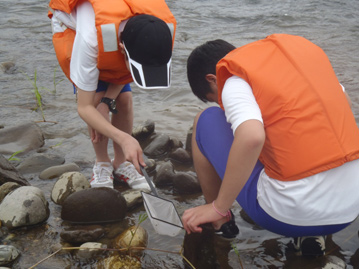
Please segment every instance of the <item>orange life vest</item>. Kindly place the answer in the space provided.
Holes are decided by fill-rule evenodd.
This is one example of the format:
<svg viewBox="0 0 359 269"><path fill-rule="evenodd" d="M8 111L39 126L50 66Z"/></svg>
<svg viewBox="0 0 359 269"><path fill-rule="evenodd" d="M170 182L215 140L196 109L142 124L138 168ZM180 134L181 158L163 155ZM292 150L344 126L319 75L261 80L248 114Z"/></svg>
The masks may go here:
<svg viewBox="0 0 359 269"><path fill-rule="evenodd" d="M176 25L176 20L166 4L164 0L95 0L88 0L93 6L95 13L95 22L97 31L98 45L98 61L97 66L100 72L99 79L108 82L119 84L125 84L133 81L130 73L127 69L124 59L124 55L120 51L119 47L118 32L119 26L121 22L139 14L146 14L155 16L166 22L169 26L173 35L173 42L174 40ZM53 44L60 65L67 78L70 79L70 63L73 44L76 32L68 28L63 32L53 34ZM49 5L52 10L60 10L69 13L84 0L51 0ZM52 13L49 11L49 17L52 18ZM106 44L117 44L114 46L109 46Z"/></svg>
<svg viewBox="0 0 359 269"><path fill-rule="evenodd" d="M288 181L301 179L341 165L346 162L359 158L359 131L350 107L332 67L326 55L321 48L302 37L283 34L274 34L262 40L257 41L236 49L228 54L218 62L216 69L219 103L223 110L221 95L225 81L232 75L238 76L245 80L251 87L262 114L266 136L265 143L259 159L264 165L266 173L272 178Z"/></svg>

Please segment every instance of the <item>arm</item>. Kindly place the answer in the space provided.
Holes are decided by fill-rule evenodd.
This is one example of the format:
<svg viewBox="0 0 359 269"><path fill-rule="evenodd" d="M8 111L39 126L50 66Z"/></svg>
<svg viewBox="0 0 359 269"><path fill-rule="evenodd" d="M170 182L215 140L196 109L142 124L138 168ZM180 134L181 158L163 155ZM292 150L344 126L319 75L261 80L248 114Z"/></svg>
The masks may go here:
<svg viewBox="0 0 359 269"><path fill-rule="evenodd" d="M132 163L133 163L137 170L140 171L139 165L145 166L142 154L142 150L137 140L130 135L116 128L107 120L103 116L95 107L93 103L95 92L91 92L85 91L78 89L78 112L81 118L92 128L101 133L107 137L111 139L121 147L123 151L125 158Z"/></svg>
<svg viewBox="0 0 359 269"><path fill-rule="evenodd" d="M250 175L257 161L265 140L265 134L263 124L257 120L248 120L238 126L234 134L234 140L230 151L225 174L219 193L215 202L216 208L221 212L227 212L244 186ZM184 227L188 233L195 232L201 232L202 228L199 225L216 221L222 218L218 213L214 211L211 204L201 206L187 210L186 210L183 216Z"/></svg>

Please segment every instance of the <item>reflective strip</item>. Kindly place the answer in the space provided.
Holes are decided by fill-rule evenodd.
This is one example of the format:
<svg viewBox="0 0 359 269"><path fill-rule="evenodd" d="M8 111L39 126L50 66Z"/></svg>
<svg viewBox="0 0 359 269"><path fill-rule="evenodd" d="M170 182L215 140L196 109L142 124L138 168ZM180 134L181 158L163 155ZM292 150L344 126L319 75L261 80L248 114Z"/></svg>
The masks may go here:
<svg viewBox="0 0 359 269"><path fill-rule="evenodd" d="M168 26L170 30L172 38L173 38L174 30L174 24L172 23L167 23Z"/></svg>
<svg viewBox="0 0 359 269"><path fill-rule="evenodd" d="M116 31L115 24L104 24L106 25L101 25L102 38L103 40L104 52L108 52L117 51L118 49L117 39L117 35Z"/></svg>

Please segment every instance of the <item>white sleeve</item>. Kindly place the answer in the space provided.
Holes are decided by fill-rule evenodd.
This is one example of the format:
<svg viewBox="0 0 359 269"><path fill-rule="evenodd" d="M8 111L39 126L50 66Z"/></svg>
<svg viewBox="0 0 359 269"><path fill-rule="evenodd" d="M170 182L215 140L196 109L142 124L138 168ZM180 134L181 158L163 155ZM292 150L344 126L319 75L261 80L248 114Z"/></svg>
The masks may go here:
<svg viewBox="0 0 359 269"><path fill-rule="evenodd" d="M71 58L70 69L70 77L76 86L85 91L95 91L97 88L99 75L99 71L97 67L98 46L97 33L95 25L95 14L92 5L86 1L78 6L76 12L76 34Z"/></svg>
<svg viewBox="0 0 359 269"><path fill-rule="evenodd" d="M248 120L254 119L259 121L263 123L263 121L260 109L256 101L251 88L249 84L244 80L236 76L231 76L225 83L222 93L222 100L224 108L227 121L231 124L232 129L234 134L237 127L242 123Z"/></svg>

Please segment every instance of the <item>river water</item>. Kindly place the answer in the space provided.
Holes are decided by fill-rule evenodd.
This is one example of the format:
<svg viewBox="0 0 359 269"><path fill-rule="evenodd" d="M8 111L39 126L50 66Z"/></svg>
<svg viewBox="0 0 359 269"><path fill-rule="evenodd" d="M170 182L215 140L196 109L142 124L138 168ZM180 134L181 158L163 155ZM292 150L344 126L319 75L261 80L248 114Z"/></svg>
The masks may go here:
<svg viewBox="0 0 359 269"><path fill-rule="evenodd" d="M173 56L172 87L168 90L141 90L133 85L135 125L147 119L156 121L156 131L166 133L183 141L195 115L206 106L197 100L192 94L186 79L186 60L192 49L206 41L219 38L227 40L236 46L240 46L274 33L285 33L303 36L322 47L330 59L340 81L345 87L352 100L353 113L359 123L359 0L338 1L332 0L280 0L206 0L168 0L167 2L177 20L178 24ZM47 121L56 121L57 124L43 123L39 124L46 134L47 144L61 143L60 151L65 157L67 162L76 162L88 168L93 161L94 156L89 145L85 143L87 133L85 125L77 115L75 99L71 85L60 71L52 45L50 21L46 16L48 0L0 0L0 63L9 62L15 63L16 70L5 73L0 71L0 124L8 127L31 121L41 121L41 113L30 110L36 106L34 98L32 82L36 71L36 82L42 96L45 107L44 114ZM247 223L239 215L240 207L233 207L241 232L232 245L206 235L183 239L184 233L171 239L154 234L149 222L143 224L150 234L149 248L177 251L184 242L186 255L191 256L195 268L240 268L241 262L244 268L320 268L324 259L308 260L296 257L290 249L289 239L262 230ZM61 223L58 217L59 208L51 203L49 198L52 214L46 226L17 232L1 238L2 244L7 243L16 245L23 253L13 268L27 268L51 253L51 246L59 243L59 234ZM359 257L358 220L346 229L329 238L327 247L330 254L345 261L347 268L359 268ZM163 252L147 251L142 258L143 268L187 268L180 256ZM76 260L69 254L58 254L36 268L95 268L96 262L87 265ZM163 194L175 200L181 212L186 208L203 203L202 196L186 196L178 197L164 190ZM52 185L33 179L32 184L40 186L48 195ZM139 210L129 217L129 222L134 222L143 209ZM90 154L83 154L79 161L79 152Z"/></svg>

